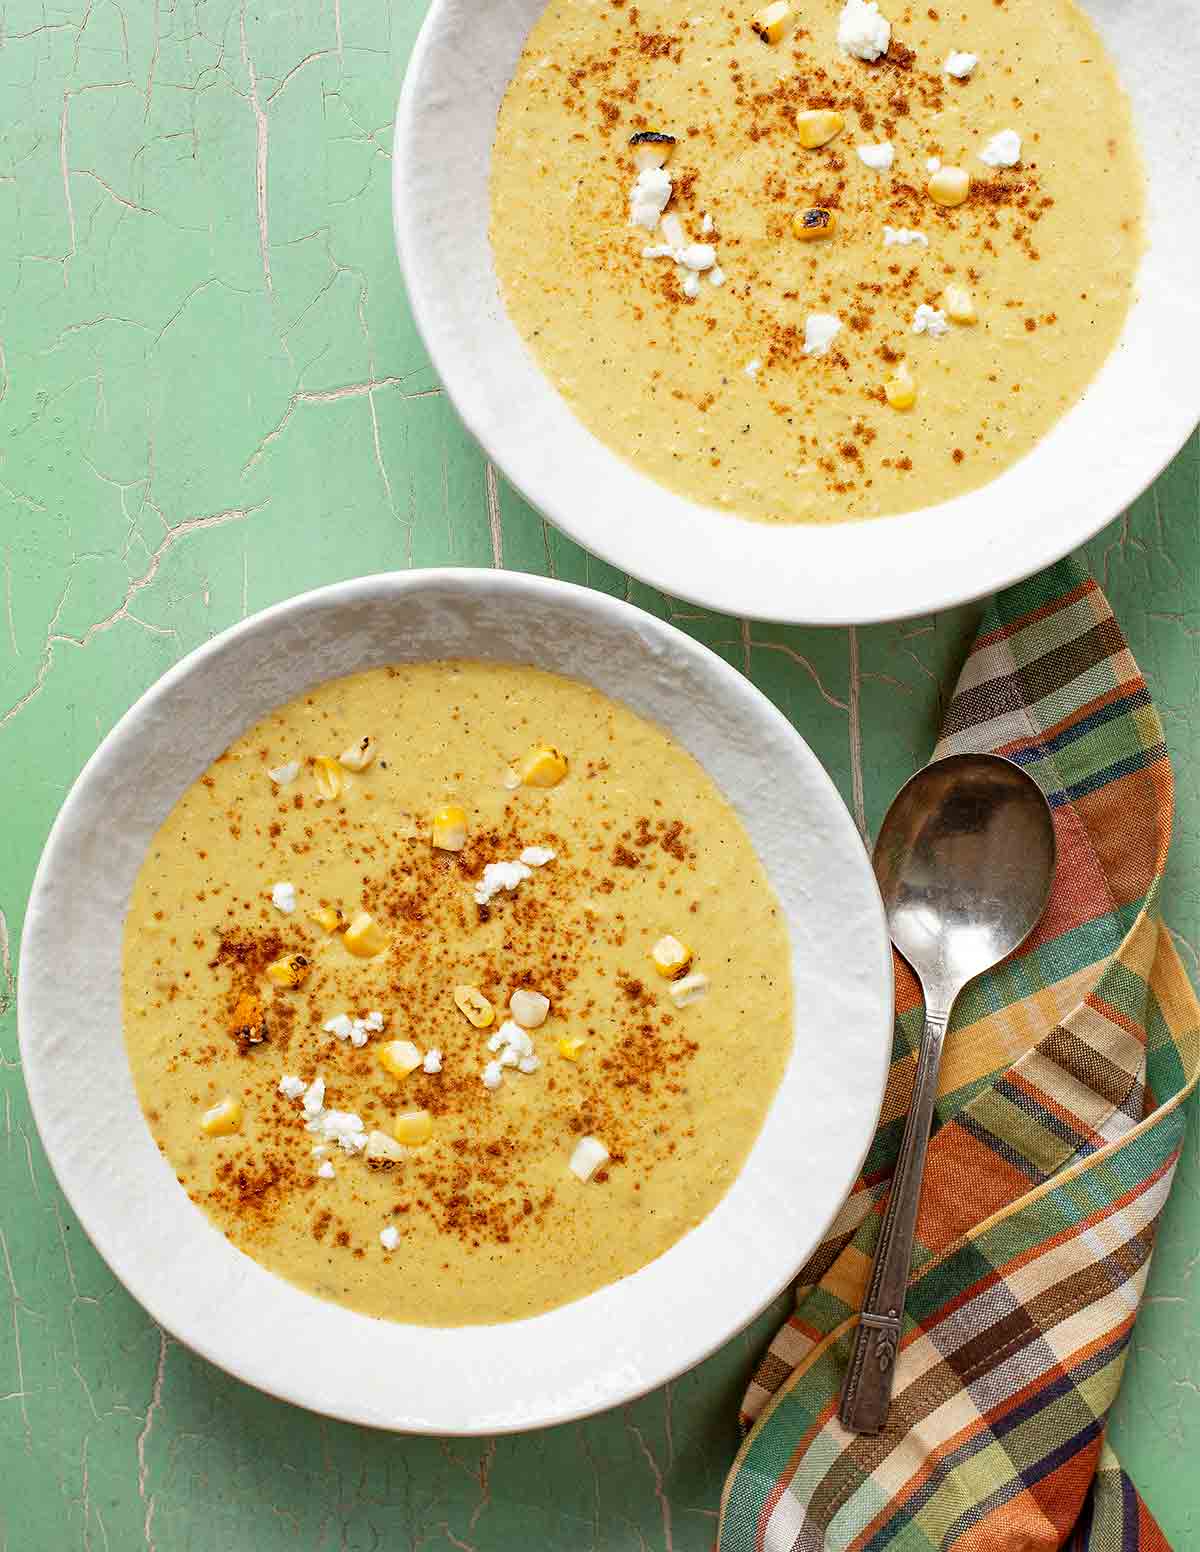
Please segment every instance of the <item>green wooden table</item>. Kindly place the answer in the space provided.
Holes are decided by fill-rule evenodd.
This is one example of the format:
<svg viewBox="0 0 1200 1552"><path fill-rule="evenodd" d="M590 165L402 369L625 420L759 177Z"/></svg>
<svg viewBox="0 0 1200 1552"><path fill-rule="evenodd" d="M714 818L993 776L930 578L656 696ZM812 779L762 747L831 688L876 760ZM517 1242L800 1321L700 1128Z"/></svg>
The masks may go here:
<svg viewBox="0 0 1200 1552"><path fill-rule="evenodd" d="M673 620L743 669L790 716L826 764L868 834L898 783L926 756L977 610L857 631L783 629L712 615L628 581L544 526L484 461L439 390L407 312L392 246L389 203L391 112L425 0L305 0L240 12L229 0L8 0L0 9L0 1083L0 1551L433 1549L704 1549L710 1545L740 1389L784 1302L696 1372L623 1411L545 1433L484 1444L385 1437L310 1416L246 1389L166 1339L106 1271L57 1191L33 1129L18 1062L13 999L24 898L48 827L80 767L128 704L185 652L249 612L317 584L376 570L444 563L511 567L586 582ZM1180 802L1166 907L1186 958L1197 967L1200 842L1200 548L1195 442L1146 495L1087 550L1156 695L1176 763ZM1118 1446L1178 1551L1199 1545L1200 1326L1200 1173L1193 1136L1163 1231L1114 1426Z"/></svg>

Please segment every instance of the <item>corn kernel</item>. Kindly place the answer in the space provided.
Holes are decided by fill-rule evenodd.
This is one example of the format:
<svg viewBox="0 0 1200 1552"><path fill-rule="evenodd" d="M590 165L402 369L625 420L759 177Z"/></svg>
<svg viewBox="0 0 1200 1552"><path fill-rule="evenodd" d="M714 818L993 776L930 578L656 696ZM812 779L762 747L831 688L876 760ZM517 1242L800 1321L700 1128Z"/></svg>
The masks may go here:
<svg viewBox="0 0 1200 1552"><path fill-rule="evenodd" d="M368 958L377 955L387 947L388 940L382 929L372 916L366 912L359 912L350 923L345 932L343 938L347 950L358 957Z"/></svg>
<svg viewBox="0 0 1200 1552"><path fill-rule="evenodd" d="M665 935L654 944L650 956L657 970L662 976L673 980L686 975L692 964L694 956L692 950L677 938L671 935Z"/></svg>
<svg viewBox="0 0 1200 1552"><path fill-rule="evenodd" d="M240 1130L243 1114L243 1108L238 1098L226 1097L202 1114L199 1125L202 1131L211 1136L219 1136L230 1135Z"/></svg>
<svg viewBox="0 0 1200 1552"><path fill-rule="evenodd" d="M418 1146L428 1141L432 1135L433 1127L432 1117L427 1110L417 1110L402 1113L396 1117L393 1128L393 1134L397 1142L410 1147Z"/></svg>
<svg viewBox="0 0 1200 1552"><path fill-rule="evenodd" d="M691 1005L707 996L710 983L707 976L700 972L694 972L673 983L670 989L670 994L677 1007L681 1008Z"/></svg>
<svg viewBox="0 0 1200 1552"><path fill-rule="evenodd" d="M327 756L317 756L313 761L314 777L319 794L327 800L334 800L341 794L343 783L342 771L337 761Z"/></svg>
<svg viewBox="0 0 1200 1552"><path fill-rule="evenodd" d="M557 1046L559 1052L564 1058L573 1062L578 1061L581 1052L587 1041L585 1036L565 1036L558 1039Z"/></svg>
<svg viewBox="0 0 1200 1552"><path fill-rule="evenodd" d="M228 1024L229 1031L242 1046L261 1043L266 1037L266 1026L263 1005L259 997L253 993L245 992L240 994L233 1008Z"/></svg>
<svg viewBox="0 0 1200 1552"><path fill-rule="evenodd" d="M837 225L835 213L822 207L810 207L798 212L793 216L791 225L793 234L798 240L807 242L830 236Z"/></svg>
<svg viewBox="0 0 1200 1552"><path fill-rule="evenodd" d="M375 759L377 748L375 740L367 734L346 749L339 757L339 764L348 770L360 772L366 769Z"/></svg>
<svg viewBox="0 0 1200 1552"><path fill-rule="evenodd" d="M267 965L265 971L267 978L278 985L292 988L300 986L311 972L311 961L300 952L281 957Z"/></svg>
<svg viewBox="0 0 1200 1552"><path fill-rule="evenodd" d="M377 1168L387 1169L402 1161L405 1156L403 1148L391 1137L379 1130L371 1130L368 1135L364 1156L368 1165Z"/></svg>
<svg viewBox="0 0 1200 1552"><path fill-rule="evenodd" d="M521 779L524 785L545 788L553 787L563 780L568 770L568 761L556 747L548 745L539 745L529 752L521 765Z"/></svg>
<svg viewBox="0 0 1200 1552"><path fill-rule="evenodd" d="M960 206L967 199L970 188L970 175L966 170L951 166L942 166L937 169L927 183L927 192L934 201L946 207Z"/></svg>
<svg viewBox="0 0 1200 1552"><path fill-rule="evenodd" d="M780 40L791 16L791 7L787 0L774 0L754 15L751 24L752 30L765 42L773 44Z"/></svg>
<svg viewBox="0 0 1200 1552"><path fill-rule="evenodd" d="M809 149L818 148L826 144L838 135L844 127L844 118L837 111L822 109L806 110L798 115L796 121L797 136L802 147Z"/></svg>
<svg viewBox="0 0 1200 1552"><path fill-rule="evenodd" d="M947 317L953 322L964 325L976 323L978 315L972 295L966 287L952 283L946 286L943 293L944 310Z"/></svg>
<svg viewBox="0 0 1200 1552"><path fill-rule="evenodd" d="M404 1078L421 1065L422 1059L421 1054L415 1044L407 1040L397 1039L385 1043L378 1048L378 1061L385 1071L397 1078Z"/></svg>
<svg viewBox="0 0 1200 1552"><path fill-rule="evenodd" d="M906 362L901 362L895 373L885 381L884 388L888 403L895 409L906 410L912 407L916 398L916 387Z"/></svg>
<svg viewBox="0 0 1200 1552"><path fill-rule="evenodd" d="M538 1028L544 1023L550 1010L550 999L543 994L526 988L518 988L511 993L509 1007L514 1021L523 1028L528 1029Z"/></svg>
<svg viewBox="0 0 1200 1552"><path fill-rule="evenodd" d="M453 999L456 1006L475 1028L488 1028L495 1021L495 1009L488 999L474 986L461 985L454 988Z"/></svg>
<svg viewBox="0 0 1200 1552"><path fill-rule="evenodd" d="M309 919L328 933L332 933L338 930L344 930L347 925L346 919L338 909L330 906L324 906L309 912Z"/></svg>
<svg viewBox="0 0 1200 1552"><path fill-rule="evenodd" d="M461 851L465 847L467 836L467 815L459 805L448 804L441 807L435 811L432 821L432 845L437 849L453 852Z"/></svg>

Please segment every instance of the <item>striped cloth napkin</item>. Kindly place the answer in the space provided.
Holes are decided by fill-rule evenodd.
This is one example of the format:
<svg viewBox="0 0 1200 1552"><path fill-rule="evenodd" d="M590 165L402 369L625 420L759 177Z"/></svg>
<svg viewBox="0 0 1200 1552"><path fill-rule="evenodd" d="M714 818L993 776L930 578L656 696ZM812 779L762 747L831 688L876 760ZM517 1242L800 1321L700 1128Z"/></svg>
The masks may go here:
<svg viewBox="0 0 1200 1552"><path fill-rule="evenodd" d="M1104 1438L1181 1142L1200 1055L1200 1008L1155 907L1172 825L1173 784L1159 717L1102 592L1075 562L1065 562L995 598L958 683L935 754L993 750L1022 764L1040 783L1054 807L1059 860L1055 891L1043 921L1022 950L960 997L947 1039L890 1420L879 1437L851 1436L836 1420L838 1397L904 1121L923 1016L917 984L897 959L895 1045L879 1128L858 1182L801 1275L796 1308L762 1362L742 1403L747 1434L724 1489L719 1552L1043 1552L1144 1552L1168 1545Z"/></svg>

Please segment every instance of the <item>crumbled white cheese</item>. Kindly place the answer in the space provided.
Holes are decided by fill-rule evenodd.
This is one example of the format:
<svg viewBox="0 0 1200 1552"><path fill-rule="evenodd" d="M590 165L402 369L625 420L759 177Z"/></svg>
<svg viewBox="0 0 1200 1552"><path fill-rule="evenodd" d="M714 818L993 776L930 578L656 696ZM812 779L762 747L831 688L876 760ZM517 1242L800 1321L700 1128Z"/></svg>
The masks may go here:
<svg viewBox="0 0 1200 1552"><path fill-rule="evenodd" d="M278 1092L288 1099L298 1099L305 1091L306 1085L302 1079L297 1076L284 1074L278 1084Z"/></svg>
<svg viewBox="0 0 1200 1552"><path fill-rule="evenodd" d="M685 296L693 298L699 294L701 284L698 274L689 269L680 270L681 277L680 282L681 288Z"/></svg>
<svg viewBox="0 0 1200 1552"><path fill-rule="evenodd" d="M804 354L809 355L824 355L841 327L840 320L834 315L813 313L806 316Z"/></svg>
<svg viewBox="0 0 1200 1552"><path fill-rule="evenodd" d="M510 766L505 768L501 778L501 784L504 789L510 791L516 790L522 785L521 776L515 768Z"/></svg>
<svg viewBox="0 0 1200 1552"><path fill-rule="evenodd" d="M1017 164L1021 158L1021 139L1013 129L1005 129L992 136L978 154L981 161L992 167L1009 167Z"/></svg>
<svg viewBox="0 0 1200 1552"><path fill-rule="evenodd" d="M475 902L480 905L486 905L494 895L503 890L511 891L516 889L519 884L531 876L531 869L525 864L519 861L500 861L486 864L480 882L475 886L474 893Z"/></svg>
<svg viewBox="0 0 1200 1552"><path fill-rule="evenodd" d="M556 854L551 848L544 846L529 846L523 850L518 860L493 862L485 865L481 879L474 887L474 900L477 905L486 905L494 895L503 890L512 891L521 883L530 877L533 868L543 866L554 859Z"/></svg>
<svg viewBox="0 0 1200 1552"><path fill-rule="evenodd" d="M331 1179L335 1178L335 1172L333 1164L327 1160L320 1164L317 1170L318 1177L324 1179Z"/></svg>
<svg viewBox="0 0 1200 1552"><path fill-rule="evenodd" d="M886 53L890 42L890 22L880 12L876 0L846 0L838 21L837 42L843 53L868 61L874 61Z"/></svg>
<svg viewBox="0 0 1200 1552"><path fill-rule="evenodd" d="M658 222L672 194L672 181L670 175L664 167L651 166L640 169L630 194L630 222L652 231Z"/></svg>
<svg viewBox="0 0 1200 1552"><path fill-rule="evenodd" d="M713 232L714 228L714 223L710 213L706 212L702 215L700 227L701 235L707 236Z"/></svg>
<svg viewBox="0 0 1200 1552"><path fill-rule="evenodd" d="M272 887L271 896L273 905L286 914L294 913L297 905L297 899L295 885L289 882L277 882Z"/></svg>
<svg viewBox="0 0 1200 1552"><path fill-rule="evenodd" d="M371 1033L377 1032L384 1027L384 1015L379 1010L372 1010L364 1019L352 1018L343 1012L335 1015L322 1025L323 1031L334 1035L337 1039L350 1042L355 1048L360 1048L366 1044Z"/></svg>
<svg viewBox="0 0 1200 1552"><path fill-rule="evenodd" d="M672 999L677 1007L682 1008L690 1005L702 999L708 994L709 978L701 972L694 972L671 984L669 989Z"/></svg>
<svg viewBox="0 0 1200 1552"><path fill-rule="evenodd" d="M760 369L762 364L758 358L753 358L743 369L745 375L752 378L756 376Z"/></svg>
<svg viewBox="0 0 1200 1552"><path fill-rule="evenodd" d="M424 1056L422 1064L423 1071L428 1074L435 1074L442 1071L443 1060L441 1050L437 1048L430 1048Z"/></svg>
<svg viewBox="0 0 1200 1552"><path fill-rule="evenodd" d="M893 165L895 153L893 144L888 140L877 144L863 144L856 147L857 153L861 161L868 167L878 171L888 171Z"/></svg>
<svg viewBox="0 0 1200 1552"><path fill-rule="evenodd" d="M688 239L685 230L679 217L674 211L662 216L661 225L661 232L665 241L670 247L673 254L677 254L686 244Z"/></svg>
<svg viewBox="0 0 1200 1552"><path fill-rule="evenodd" d="M278 785L285 785L295 780L300 770L300 761L292 760L278 767L269 769L267 773L272 782Z"/></svg>
<svg viewBox="0 0 1200 1552"><path fill-rule="evenodd" d="M488 1041L488 1050L493 1053L499 1053L497 1059L488 1063L483 1070L482 1081L489 1090L496 1090L502 1082L504 1069L515 1068L526 1075L535 1071L540 1067L540 1061L534 1052L532 1040L524 1028L513 1020L506 1020Z"/></svg>
<svg viewBox="0 0 1200 1552"><path fill-rule="evenodd" d="M304 1092L303 1097L303 1109L306 1116L312 1116L321 1112L324 1106L324 1102L326 1086L324 1078L318 1074Z"/></svg>
<svg viewBox="0 0 1200 1552"><path fill-rule="evenodd" d="M717 287L721 286L725 283L726 277L725 272L719 266L715 265L708 273L708 277L711 284Z"/></svg>
<svg viewBox="0 0 1200 1552"><path fill-rule="evenodd" d="M928 240L925 234L916 229L902 228L895 228L885 224L884 231L884 246L906 246L916 244L928 246Z"/></svg>
<svg viewBox="0 0 1200 1552"><path fill-rule="evenodd" d="M712 268L716 261L716 251L712 244L692 242L682 249L679 260L686 268L694 271L703 272Z"/></svg>
<svg viewBox="0 0 1200 1552"><path fill-rule="evenodd" d="M978 56L969 52L951 51L944 62L943 69L944 73L959 79L964 79L969 76L978 63Z"/></svg>
<svg viewBox="0 0 1200 1552"><path fill-rule="evenodd" d="M396 1249L400 1241L399 1230L393 1225L389 1224L379 1232L380 1242L385 1250L390 1252Z"/></svg>
<svg viewBox="0 0 1200 1552"><path fill-rule="evenodd" d="M922 302L916 310L911 328L913 334L926 334L931 338L940 338L949 332L950 326L943 311Z"/></svg>
<svg viewBox="0 0 1200 1552"><path fill-rule="evenodd" d="M306 1130L338 1145L347 1153L360 1153L367 1145L367 1136L363 1121L356 1113L324 1108L306 1122Z"/></svg>
<svg viewBox="0 0 1200 1552"><path fill-rule="evenodd" d="M929 156L925 161L926 170L932 174L940 169L942 165L941 159L936 156Z"/></svg>
<svg viewBox="0 0 1200 1552"><path fill-rule="evenodd" d="M610 1159L609 1151L599 1139L591 1136L584 1136L577 1144L570 1158L568 1168L581 1180L587 1182L597 1170Z"/></svg>

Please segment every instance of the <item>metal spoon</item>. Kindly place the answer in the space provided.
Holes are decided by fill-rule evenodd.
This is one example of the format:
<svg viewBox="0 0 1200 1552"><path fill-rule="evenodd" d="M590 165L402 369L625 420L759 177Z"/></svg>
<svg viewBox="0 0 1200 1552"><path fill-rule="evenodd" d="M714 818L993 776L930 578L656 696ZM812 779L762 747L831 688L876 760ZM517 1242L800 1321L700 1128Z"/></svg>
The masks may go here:
<svg viewBox="0 0 1200 1552"><path fill-rule="evenodd" d="M964 986L1017 948L1039 920L1049 897L1055 868L1056 848L1050 807L1036 782L1018 766L998 756L965 753L930 764L907 781L887 812L872 856L893 943L918 977L925 1000L925 1021L909 1113L841 1399L840 1418L847 1430L877 1434L886 1422L902 1325L915 1228L945 1032L954 1002Z"/></svg>

